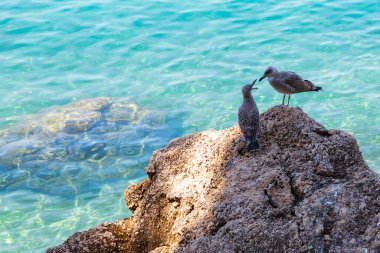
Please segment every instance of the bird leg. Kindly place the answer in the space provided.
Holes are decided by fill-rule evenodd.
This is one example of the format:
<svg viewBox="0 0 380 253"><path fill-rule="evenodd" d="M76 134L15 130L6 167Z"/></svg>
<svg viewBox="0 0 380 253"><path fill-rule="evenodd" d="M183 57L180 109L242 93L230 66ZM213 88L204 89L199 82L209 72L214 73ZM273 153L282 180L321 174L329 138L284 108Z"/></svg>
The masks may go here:
<svg viewBox="0 0 380 253"><path fill-rule="evenodd" d="M289 108L290 96L291 95L288 95L288 101L287 105ZM284 97L285 99L285 94Z"/></svg>
<svg viewBox="0 0 380 253"><path fill-rule="evenodd" d="M285 97L287 95L284 94L282 102L282 105L284 105Z"/></svg>

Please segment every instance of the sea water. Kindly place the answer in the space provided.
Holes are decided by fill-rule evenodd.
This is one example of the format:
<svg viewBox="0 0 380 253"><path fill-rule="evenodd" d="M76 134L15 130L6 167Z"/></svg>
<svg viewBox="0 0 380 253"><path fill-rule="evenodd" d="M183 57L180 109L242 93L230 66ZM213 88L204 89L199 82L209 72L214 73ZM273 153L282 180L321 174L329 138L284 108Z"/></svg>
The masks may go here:
<svg viewBox="0 0 380 253"><path fill-rule="evenodd" d="M373 1L204 1L130 1L110 0L96 1L22 0L18 1L2 0L0 6L0 122L1 129L0 148L0 252L41 252L64 241L72 233L90 228L101 222L110 222L129 216L122 197L125 187L145 179L144 168L154 150L166 145L170 139L210 128L221 129L237 124L237 110L241 101L241 87L259 77L269 64L281 70L292 70L324 88L323 92L297 94L292 97L290 106L298 106L326 127L343 130L356 136L366 161L372 170L380 173L380 1ZM97 117L92 126L80 132L55 132L51 135L41 134L38 129L46 129L46 115L56 115L60 107L79 101L99 97L109 97L113 101L103 110L87 112ZM265 81L258 84L253 94L261 112L281 103L282 95L277 93ZM112 105L126 104L141 114L141 118L116 119L110 116ZM30 127L36 127L31 136Z"/></svg>

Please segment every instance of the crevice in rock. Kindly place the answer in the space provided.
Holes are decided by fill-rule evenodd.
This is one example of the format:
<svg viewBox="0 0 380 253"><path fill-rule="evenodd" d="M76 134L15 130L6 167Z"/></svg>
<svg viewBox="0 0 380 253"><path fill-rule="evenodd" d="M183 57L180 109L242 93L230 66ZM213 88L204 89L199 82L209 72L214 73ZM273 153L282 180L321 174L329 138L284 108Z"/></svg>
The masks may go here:
<svg viewBox="0 0 380 253"><path fill-rule="evenodd" d="M305 198L301 194L297 192L294 186L294 179L291 170L288 170L281 165L285 164L285 161L283 161L282 157L284 157L282 151L280 154L281 159L280 163L281 169L289 179L289 184L291 192L294 198L294 201L291 208L292 212L294 211L293 208L295 206L303 200ZM288 159L287 157L286 159Z"/></svg>
<svg viewBox="0 0 380 253"><path fill-rule="evenodd" d="M157 172L156 170L156 166L154 162L153 161L151 167L149 167L146 169L146 173L151 180L153 179Z"/></svg>
<svg viewBox="0 0 380 253"><path fill-rule="evenodd" d="M277 204L274 202L272 198L268 193L267 189L265 189L264 192L265 195L267 196L269 205L273 207L274 208L278 208Z"/></svg>
<svg viewBox="0 0 380 253"><path fill-rule="evenodd" d="M118 240L115 240L115 253L120 253L120 246Z"/></svg>
<svg viewBox="0 0 380 253"><path fill-rule="evenodd" d="M181 202L181 198L179 197L168 197L169 204L170 203L177 202Z"/></svg>
<svg viewBox="0 0 380 253"><path fill-rule="evenodd" d="M221 219L219 220L218 220L211 232L211 235L213 235L217 234L220 229L225 226L226 222L227 223L225 219Z"/></svg>
<svg viewBox="0 0 380 253"><path fill-rule="evenodd" d="M301 240L301 245L304 245L304 242L301 235L300 221L298 219L296 220L297 230L298 235L300 242ZM294 209L292 209L292 212L294 212ZM295 217L295 214L294 215Z"/></svg>
<svg viewBox="0 0 380 253"><path fill-rule="evenodd" d="M303 201L304 197L305 196L303 196L297 192L294 186L293 180L294 181L293 177L290 171L288 172L287 173L284 169L286 175L289 179L289 184L291 192L294 198L293 207L295 206L302 201Z"/></svg>
<svg viewBox="0 0 380 253"><path fill-rule="evenodd" d="M332 135L328 130L319 128L316 128L314 131L314 132L323 137L330 137Z"/></svg>

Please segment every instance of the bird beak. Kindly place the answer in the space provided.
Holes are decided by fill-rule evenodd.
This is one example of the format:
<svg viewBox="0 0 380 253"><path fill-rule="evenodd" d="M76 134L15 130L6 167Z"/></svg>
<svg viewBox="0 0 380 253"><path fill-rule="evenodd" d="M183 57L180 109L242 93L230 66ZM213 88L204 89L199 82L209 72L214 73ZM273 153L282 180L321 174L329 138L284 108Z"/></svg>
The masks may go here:
<svg viewBox="0 0 380 253"><path fill-rule="evenodd" d="M259 79L259 83L260 82L267 76L263 76Z"/></svg>
<svg viewBox="0 0 380 253"><path fill-rule="evenodd" d="M253 87L257 80L256 78L251 84L251 90L256 89L258 88L254 87Z"/></svg>

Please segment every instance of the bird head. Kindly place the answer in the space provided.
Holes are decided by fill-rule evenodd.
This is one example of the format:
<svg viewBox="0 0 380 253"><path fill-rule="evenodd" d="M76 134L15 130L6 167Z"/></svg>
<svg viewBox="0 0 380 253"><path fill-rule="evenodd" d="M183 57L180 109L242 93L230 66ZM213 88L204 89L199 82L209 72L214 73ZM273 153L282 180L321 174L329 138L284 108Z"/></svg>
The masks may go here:
<svg viewBox="0 0 380 253"><path fill-rule="evenodd" d="M257 87L253 87L255 83L258 80L256 79L250 84L246 84L248 85L243 86L242 90L243 96L248 96L250 95L252 90L255 89L257 89Z"/></svg>
<svg viewBox="0 0 380 253"><path fill-rule="evenodd" d="M275 67L269 66L265 71L263 75L259 80L260 83L264 78L269 77L270 77L275 74L279 72L278 71Z"/></svg>

